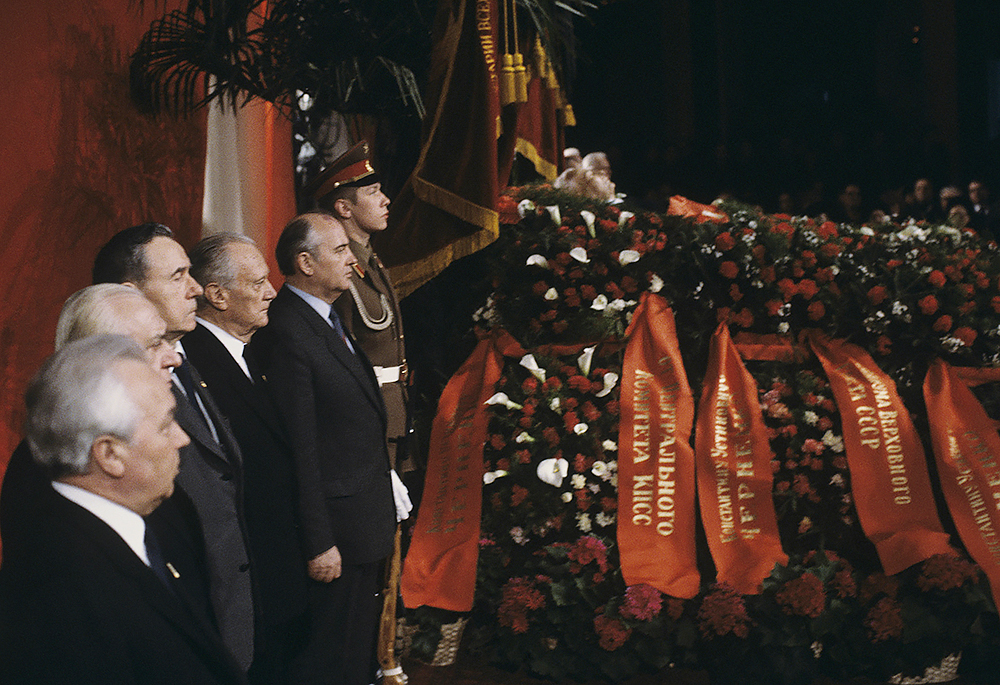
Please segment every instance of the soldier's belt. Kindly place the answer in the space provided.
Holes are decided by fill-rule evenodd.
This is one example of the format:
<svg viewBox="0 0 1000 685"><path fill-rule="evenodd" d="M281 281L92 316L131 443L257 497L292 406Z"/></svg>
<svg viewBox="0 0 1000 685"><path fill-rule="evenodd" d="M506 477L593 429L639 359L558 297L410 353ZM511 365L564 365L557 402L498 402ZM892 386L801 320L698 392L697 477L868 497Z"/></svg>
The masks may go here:
<svg viewBox="0 0 1000 685"><path fill-rule="evenodd" d="M376 376L380 386L391 383L398 382L405 379L407 370L406 364L390 367L376 366L373 367Z"/></svg>

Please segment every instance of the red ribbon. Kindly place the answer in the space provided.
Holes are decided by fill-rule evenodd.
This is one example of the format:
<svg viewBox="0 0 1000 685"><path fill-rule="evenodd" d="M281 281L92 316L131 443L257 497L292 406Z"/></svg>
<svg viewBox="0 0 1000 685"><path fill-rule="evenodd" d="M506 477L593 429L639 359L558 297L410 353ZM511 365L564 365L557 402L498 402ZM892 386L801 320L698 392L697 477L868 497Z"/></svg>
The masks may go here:
<svg viewBox="0 0 1000 685"><path fill-rule="evenodd" d="M775 564L787 564L787 557L781 547L772 497L773 484L770 462L773 457L760 408L756 383L744 366L724 324L720 324L712 338L708 365L698 412L695 448L698 490L702 519L711 552L717 568L718 581L726 583L744 595L760 593L762 580L769 575Z"/></svg>
<svg viewBox="0 0 1000 685"><path fill-rule="evenodd" d="M937 515L923 448L892 379L878 367L868 353L859 347L841 340L834 340L817 331L811 331L808 336L809 343L825 369L842 419L844 441L856 509L863 529L876 548L885 572L892 575L935 554L954 554Z"/></svg>
<svg viewBox="0 0 1000 685"><path fill-rule="evenodd" d="M690 598L697 594L700 582L695 553L695 495L694 454L689 442L695 407L678 346L673 313L664 298L644 292L626 335L628 339L624 360L620 398L618 523L617 532L623 578L627 585L645 583L673 597Z"/></svg>

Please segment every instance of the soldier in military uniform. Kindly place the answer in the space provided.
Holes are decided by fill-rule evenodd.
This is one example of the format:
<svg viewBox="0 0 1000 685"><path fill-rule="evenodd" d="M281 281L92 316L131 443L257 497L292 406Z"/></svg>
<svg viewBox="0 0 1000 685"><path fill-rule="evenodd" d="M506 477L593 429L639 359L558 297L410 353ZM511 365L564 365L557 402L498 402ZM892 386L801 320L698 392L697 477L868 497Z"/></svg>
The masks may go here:
<svg viewBox="0 0 1000 685"><path fill-rule="evenodd" d="M329 165L305 190L314 199L318 206L339 218L347 233L352 251L357 259L349 293L337 299L335 306L346 327L369 359L375 370L383 395L388 415L388 447L394 468L401 474L414 469L412 459L407 458L405 443L408 431L407 396L408 377L402 323L398 299L387 272L370 245L371 234L386 230L390 200L382 191L380 182L369 160L368 142L361 141Z"/></svg>

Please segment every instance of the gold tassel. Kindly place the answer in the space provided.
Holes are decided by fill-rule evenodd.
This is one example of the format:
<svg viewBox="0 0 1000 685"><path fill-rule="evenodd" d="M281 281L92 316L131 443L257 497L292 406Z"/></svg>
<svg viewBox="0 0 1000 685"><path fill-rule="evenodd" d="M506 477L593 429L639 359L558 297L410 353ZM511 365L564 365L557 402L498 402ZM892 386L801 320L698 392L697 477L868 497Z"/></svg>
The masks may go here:
<svg viewBox="0 0 1000 685"><path fill-rule="evenodd" d="M576 126L576 121L573 109L571 104L567 103L560 112L562 112L563 126L569 127L570 126Z"/></svg>
<svg viewBox="0 0 1000 685"><path fill-rule="evenodd" d="M528 98L528 91L527 86L528 80L526 67L523 62L523 55L517 51L513 56L514 66L514 72L516 91L516 102L527 102Z"/></svg>
<svg viewBox="0 0 1000 685"><path fill-rule="evenodd" d="M405 685L408 679L395 655L396 628L397 624L396 614L397 594L399 590L399 582L401 570L401 527L397 524L393 553L386 570L383 600L383 607L380 620L377 657L384 676L382 681L383 685Z"/></svg>
<svg viewBox="0 0 1000 685"><path fill-rule="evenodd" d="M507 53L503 54L503 65L500 76L500 102L501 106L505 106L513 102L517 101L517 95L516 76L514 62L514 55Z"/></svg>

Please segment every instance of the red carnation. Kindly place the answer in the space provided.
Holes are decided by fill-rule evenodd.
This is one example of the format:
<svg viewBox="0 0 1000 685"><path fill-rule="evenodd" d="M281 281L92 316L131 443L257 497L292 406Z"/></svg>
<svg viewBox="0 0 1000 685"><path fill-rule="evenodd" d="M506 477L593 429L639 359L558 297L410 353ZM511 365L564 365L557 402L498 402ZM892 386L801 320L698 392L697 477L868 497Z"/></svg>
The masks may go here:
<svg viewBox="0 0 1000 685"><path fill-rule="evenodd" d="M933 323L933 329L938 332L945 333L951 330L953 324L952 317L948 315L942 315Z"/></svg>
<svg viewBox="0 0 1000 685"><path fill-rule="evenodd" d="M750 328L754 322L754 317L748 308L744 308L732 319L735 323L743 328Z"/></svg>
<svg viewBox="0 0 1000 685"><path fill-rule="evenodd" d="M876 348L879 354L884 356L890 354L892 342L888 336L880 335L876 344Z"/></svg>
<svg viewBox="0 0 1000 685"><path fill-rule="evenodd" d="M963 325L962 327L956 328L953 335L960 340L967 346L972 346L978 335L974 329Z"/></svg>
<svg viewBox="0 0 1000 685"><path fill-rule="evenodd" d="M946 278L944 274L939 270L934 269L928 275L928 282L933 286L939 288L946 284Z"/></svg>
<svg viewBox="0 0 1000 685"><path fill-rule="evenodd" d="M621 647L627 641L631 634L631 629L626 626L617 619L602 615L594 617L594 625L595 631L599 637L599 644L601 648L607 651L613 651Z"/></svg>
<svg viewBox="0 0 1000 685"><path fill-rule="evenodd" d="M764 305L766 311L769 316L777 316L781 308L784 304L781 300L767 300ZM1000 300L1000 296L996 299Z"/></svg>
<svg viewBox="0 0 1000 685"><path fill-rule="evenodd" d="M901 616L901 605L893 599L886 597L878 601L869 612L864 621L869 637L873 643L901 637L903 629L903 622Z"/></svg>
<svg viewBox="0 0 1000 685"><path fill-rule="evenodd" d="M730 250L735 246L735 240L730 233L720 233L715 240L715 245L717 249L723 252Z"/></svg>
<svg viewBox="0 0 1000 685"><path fill-rule="evenodd" d="M813 321L819 321L825 314L825 305L820 301L814 301L808 306L807 311L808 318Z"/></svg>
<svg viewBox="0 0 1000 685"><path fill-rule="evenodd" d="M814 280L810 279L803 279L798 285L797 289L799 294L800 294L807 299L811 299L820 291Z"/></svg>
<svg viewBox="0 0 1000 685"><path fill-rule="evenodd" d="M739 637L744 638L748 635L750 620L743 597L732 588L724 584L715 584L703 599L697 615L699 629L703 637L708 638L725 635L731 633Z"/></svg>
<svg viewBox="0 0 1000 685"><path fill-rule="evenodd" d="M888 291L883 285L877 285L868 290L867 295L871 303L876 306L882 303L888 297Z"/></svg>
<svg viewBox="0 0 1000 685"><path fill-rule="evenodd" d="M645 621L650 620L659 614L662 607L663 596L658 589L644 583L630 586L626 589L625 596L619 611L623 618Z"/></svg>
<svg viewBox="0 0 1000 685"><path fill-rule="evenodd" d="M827 221L817 227L816 232L819 237L827 239L837 236L838 234L837 228L835 222Z"/></svg>
<svg viewBox="0 0 1000 685"><path fill-rule="evenodd" d="M796 615L814 618L820 616L825 608L826 598L822 582L815 574L807 572L798 577L787 582L776 594L775 599L782 608L783 612L789 615Z"/></svg>
<svg viewBox="0 0 1000 685"><path fill-rule="evenodd" d="M528 497L528 490L522 486L516 484L512 487L511 498L511 507L517 507Z"/></svg>
<svg viewBox="0 0 1000 685"><path fill-rule="evenodd" d="M719 267L719 271L722 276L726 278L732 279L736 277L739 271L739 269L735 262L727 260L721 263Z"/></svg>
<svg viewBox="0 0 1000 685"><path fill-rule="evenodd" d="M784 296L785 301L789 301L798 291L797 284L789 278L784 278L777 282L777 286Z"/></svg>
<svg viewBox="0 0 1000 685"><path fill-rule="evenodd" d="M918 305L922 313L926 315L932 315L938 310L939 304L937 299L932 295L928 295L918 301Z"/></svg>

